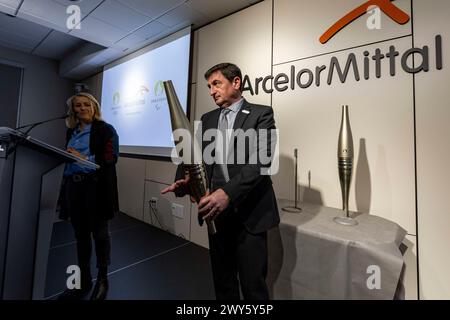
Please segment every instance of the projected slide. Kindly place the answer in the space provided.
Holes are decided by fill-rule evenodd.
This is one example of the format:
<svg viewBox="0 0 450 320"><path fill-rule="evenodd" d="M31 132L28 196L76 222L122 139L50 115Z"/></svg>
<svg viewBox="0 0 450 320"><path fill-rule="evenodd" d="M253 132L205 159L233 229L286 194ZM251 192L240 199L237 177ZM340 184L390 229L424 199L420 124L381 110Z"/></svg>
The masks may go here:
<svg viewBox="0 0 450 320"><path fill-rule="evenodd" d="M102 108L103 118L115 127L120 137L121 152L154 155L170 155L170 150L174 146L173 141L169 111L162 81L172 80L181 104L186 113L187 105L190 43L190 32L167 42L167 38L162 45L153 45L150 50L146 49L127 61L111 66L106 66L103 75L102 100Z"/></svg>

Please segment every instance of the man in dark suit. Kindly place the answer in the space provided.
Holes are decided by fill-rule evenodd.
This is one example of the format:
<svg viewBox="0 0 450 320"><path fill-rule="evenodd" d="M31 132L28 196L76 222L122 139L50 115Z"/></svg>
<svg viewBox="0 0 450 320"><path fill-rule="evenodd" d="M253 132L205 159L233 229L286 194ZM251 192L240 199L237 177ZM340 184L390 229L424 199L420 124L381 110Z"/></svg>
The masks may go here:
<svg viewBox="0 0 450 320"><path fill-rule="evenodd" d="M208 70L205 75L211 95L219 108L205 114L201 117L203 133L213 128L218 134L222 133L224 144L219 143L216 137L212 154L213 161L206 161L207 155L205 150L210 142L202 141L206 172L210 182L209 193L198 203L199 217L206 219L214 219L218 233L209 236L210 253L216 296L218 300L231 299L240 299L239 283L244 299L263 300L270 299L266 281L268 266L267 231L279 224L279 214L270 176L266 172L271 162L263 163L259 157L262 150L268 154L270 160L273 155L273 147L270 143L274 137L275 124L272 107L248 103L242 96L242 73L236 65L228 63L221 63ZM161 192L174 192L178 197L188 194L187 182L180 166L177 172L176 182Z"/></svg>

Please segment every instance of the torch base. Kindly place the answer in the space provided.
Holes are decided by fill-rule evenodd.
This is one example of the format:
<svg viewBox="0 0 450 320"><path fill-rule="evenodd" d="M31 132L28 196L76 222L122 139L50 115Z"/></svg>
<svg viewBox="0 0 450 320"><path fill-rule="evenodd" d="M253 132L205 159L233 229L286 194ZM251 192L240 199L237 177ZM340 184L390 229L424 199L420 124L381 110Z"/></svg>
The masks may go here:
<svg viewBox="0 0 450 320"><path fill-rule="evenodd" d="M287 212L294 213L298 213L302 212L302 209L298 207L293 206L289 206L287 207L283 207L282 210Z"/></svg>
<svg viewBox="0 0 450 320"><path fill-rule="evenodd" d="M215 222L212 220L208 220L210 221L206 221L207 225L207 229L209 234L211 235L215 235L217 232L216 225L215 227Z"/></svg>
<svg viewBox="0 0 450 320"><path fill-rule="evenodd" d="M336 223L343 225L350 226L354 226L358 225L358 221L357 223L356 219L349 217L336 217L332 220Z"/></svg>

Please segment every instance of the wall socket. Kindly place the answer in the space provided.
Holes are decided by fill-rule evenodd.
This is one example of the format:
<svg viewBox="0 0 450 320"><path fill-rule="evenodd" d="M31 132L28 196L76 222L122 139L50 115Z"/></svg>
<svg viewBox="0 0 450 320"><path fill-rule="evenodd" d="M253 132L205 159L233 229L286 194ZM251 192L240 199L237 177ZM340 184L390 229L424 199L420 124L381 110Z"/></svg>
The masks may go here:
<svg viewBox="0 0 450 320"><path fill-rule="evenodd" d="M184 217L184 206L174 203L172 203L172 215L178 218L183 219Z"/></svg>
<svg viewBox="0 0 450 320"><path fill-rule="evenodd" d="M157 209L157 205L158 199L159 198L153 197L149 200L149 204L151 208L156 209Z"/></svg>

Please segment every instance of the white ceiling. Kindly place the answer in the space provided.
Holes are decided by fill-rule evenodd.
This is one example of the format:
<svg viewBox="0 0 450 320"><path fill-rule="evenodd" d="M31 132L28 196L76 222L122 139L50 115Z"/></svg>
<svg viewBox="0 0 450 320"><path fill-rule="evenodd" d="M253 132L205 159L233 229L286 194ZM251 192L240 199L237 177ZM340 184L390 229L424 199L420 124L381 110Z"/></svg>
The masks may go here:
<svg viewBox="0 0 450 320"><path fill-rule="evenodd" d="M262 0L74 0L0 0L0 15L0 46L8 47L45 57L60 60L64 65L63 76L78 78L88 76L90 72L99 67L160 39L178 30L190 25L195 29ZM88 62L89 67L77 65L77 61L87 62L78 52L78 59L71 57L78 49L89 42L98 45L99 55L92 55L92 61ZM68 6L74 4L80 7L81 13L80 29L67 29L66 22L70 14L66 12ZM70 72L75 69L84 71Z"/></svg>

